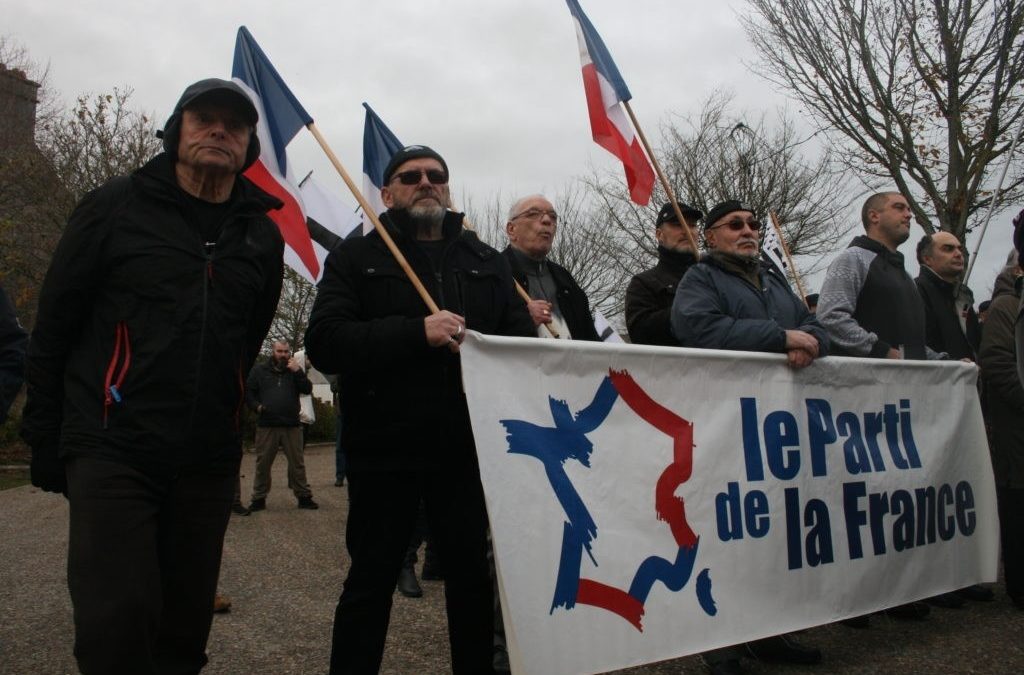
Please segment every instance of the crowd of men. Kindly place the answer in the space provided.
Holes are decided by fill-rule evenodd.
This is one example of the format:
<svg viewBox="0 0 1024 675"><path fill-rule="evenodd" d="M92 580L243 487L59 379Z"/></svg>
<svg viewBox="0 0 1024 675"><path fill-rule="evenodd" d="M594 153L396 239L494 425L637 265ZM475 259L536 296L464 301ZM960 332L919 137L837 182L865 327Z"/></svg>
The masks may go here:
<svg viewBox="0 0 1024 675"><path fill-rule="evenodd" d="M282 204L241 175L259 154L256 107L234 82L207 78L186 88L163 130L164 151L130 176L116 179L86 197L72 214L44 282L26 364L28 391L21 433L32 448L32 484L66 496L70 505L68 581L74 607L75 655L82 673L196 673L204 666L224 534L233 503L237 508L242 405L258 413L258 466L250 510L264 509L271 463L280 447L289 460L289 484L300 508L317 509L303 470L297 398L311 387L285 342L276 342L270 363L253 366L281 293L283 240L267 213ZM461 376L460 347L468 329L498 335L598 341L587 296L568 271L549 259L559 215L542 194L519 199L509 212L503 253L480 241L451 207L448 164L433 148L413 144L393 155L383 175L383 227L440 310L431 314L379 232L345 241L328 256L305 338L306 353L320 371L335 374L346 462L336 481L349 483L346 541L351 562L335 612L330 673L371 673L380 670L394 593L422 511L443 568L453 673L483 673L507 668L489 551L487 515ZM1015 258L1002 274L980 335L972 299L959 282L963 269L962 244L946 232L926 236L916 249L922 274L911 280L898 247L910 236L911 210L897 191L872 195L862 206L863 232L830 264L815 312L759 254L763 225L749 204L727 199L705 214L689 206L661 208L655 224L658 264L633 278L625 292L628 333L634 343L780 353L794 369L831 354L896 359L962 359L980 362L989 406L1008 595L1024 609L1024 532L1018 515L1024 502L1024 396L1018 373L1020 271ZM741 656L815 664L822 654L783 635L704 655L712 673L741 673ZM25 337L6 304L1 305L4 410L17 385ZM943 607L992 598L990 589L975 586L931 602ZM922 619L929 606L915 603L891 610L899 618ZM698 227L708 251L694 251Z"/></svg>

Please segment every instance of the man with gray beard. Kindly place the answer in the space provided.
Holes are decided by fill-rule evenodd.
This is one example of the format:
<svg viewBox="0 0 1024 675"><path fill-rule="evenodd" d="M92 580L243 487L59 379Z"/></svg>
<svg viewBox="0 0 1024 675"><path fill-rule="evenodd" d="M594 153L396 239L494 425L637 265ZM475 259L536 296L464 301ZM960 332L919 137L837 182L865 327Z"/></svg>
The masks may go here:
<svg viewBox="0 0 1024 675"><path fill-rule="evenodd" d="M305 339L307 354L322 372L337 373L343 417L342 442L347 451L350 504L345 541L352 561L335 614L330 673L374 673L380 669L393 595L422 499L445 572L444 577L453 673L483 673L491 671L492 591L486 555L487 517L466 401L461 385L459 347L468 329L497 335L532 336L535 330L525 304L515 293L509 263L462 225L463 215L449 211L448 166L439 154L424 145L403 147L390 161L383 175L382 202L389 208L380 218L419 279L442 310L432 316L377 232L345 241L328 256Z"/></svg>

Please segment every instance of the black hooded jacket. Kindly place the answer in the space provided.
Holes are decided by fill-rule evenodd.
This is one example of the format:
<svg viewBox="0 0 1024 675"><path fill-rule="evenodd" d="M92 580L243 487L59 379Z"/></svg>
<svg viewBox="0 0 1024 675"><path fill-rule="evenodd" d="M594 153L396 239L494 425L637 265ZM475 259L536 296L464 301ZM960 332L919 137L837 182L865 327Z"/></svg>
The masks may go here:
<svg viewBox="0 0 1024 675"><path fill-rule="evenodd" d="M56 454L106 457L152 471L173 471L182 466L236 462L241 450L239 416L244 396L244 381L273 318L282 282L283 241L275 224L265 214L282 203L241 177L236 180L227 217L215 246L205 245L184 192L177 186L172 159L162 153L130 176L113 180L85 197L70 218L43 285L26 370L28 392L22 434L33 449L33 472L39 462L56 462Z"/></svg>

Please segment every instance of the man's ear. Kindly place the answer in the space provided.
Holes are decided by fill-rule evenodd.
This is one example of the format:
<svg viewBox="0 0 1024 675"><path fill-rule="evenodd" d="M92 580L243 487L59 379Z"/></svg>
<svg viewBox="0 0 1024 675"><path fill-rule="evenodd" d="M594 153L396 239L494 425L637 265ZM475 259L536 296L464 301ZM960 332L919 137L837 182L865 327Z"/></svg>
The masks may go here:
<svg viewBox="0 0 1024 675"><path fill-rule="evenodd" d="M389 209L393 206L394 200L390 190L387 186L386 186L381 189L381 199L384 205Z"/></svg>
<svg viewBox="0 0 1024 675"><path fill-rule="evenodd" d="M515 224L510 221L506 223L506 233L510 241L514 241Z"/></svg>

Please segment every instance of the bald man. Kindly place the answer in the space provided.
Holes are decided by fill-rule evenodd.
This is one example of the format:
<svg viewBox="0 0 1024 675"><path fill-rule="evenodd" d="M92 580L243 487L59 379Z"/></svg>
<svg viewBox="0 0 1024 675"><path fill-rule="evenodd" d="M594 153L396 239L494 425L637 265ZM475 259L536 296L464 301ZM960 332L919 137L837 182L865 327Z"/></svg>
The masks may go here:
<svg viewBox="0 0 1024 675"><path fill-rule="evenodd" d="M978 319L973 307L973 293L960 283L964 268L964 256L960 241L952 233L941 231L923 236L917 246L917 257L921 271L915 280L925 308L926 345L934 351L947 354L949 359L967 359L974 360L980 339Z"/></svg>

